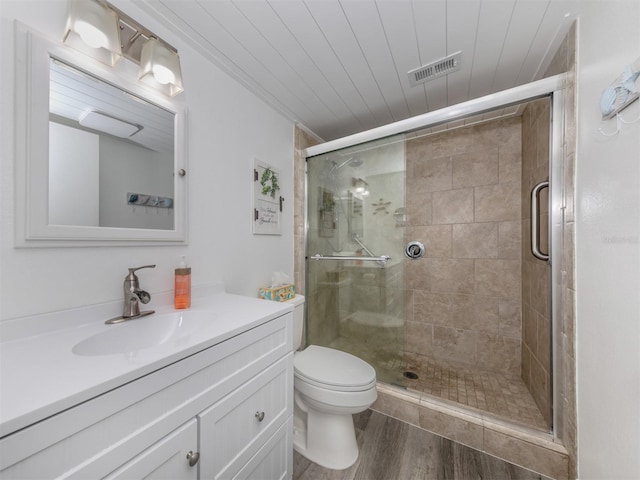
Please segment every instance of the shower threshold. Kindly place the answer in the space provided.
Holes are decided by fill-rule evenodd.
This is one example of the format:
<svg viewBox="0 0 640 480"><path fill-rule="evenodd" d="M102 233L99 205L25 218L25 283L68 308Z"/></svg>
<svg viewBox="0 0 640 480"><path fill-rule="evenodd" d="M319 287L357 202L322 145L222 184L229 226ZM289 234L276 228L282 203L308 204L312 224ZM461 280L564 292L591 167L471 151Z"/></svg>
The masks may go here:
<svg viewBox="0 0 640 480"><path fill-rule="evenodd" d="M548 479L561 480L568 480L569 463L567 450L551 433L523 425L483 411L429 394L387 383L377 382L378 398L370 409L403 421L459 443L538 473Z"/></svg>

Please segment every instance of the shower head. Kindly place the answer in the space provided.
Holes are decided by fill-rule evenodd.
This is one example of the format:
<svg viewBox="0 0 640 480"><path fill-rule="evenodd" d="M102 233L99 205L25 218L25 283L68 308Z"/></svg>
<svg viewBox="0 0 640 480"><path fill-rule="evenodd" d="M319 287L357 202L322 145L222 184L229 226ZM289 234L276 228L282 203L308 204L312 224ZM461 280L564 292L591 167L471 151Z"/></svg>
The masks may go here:
<svg viewBox="0 0 640 480"><path fill-rule="evenodd" d="M353 167L354 168L361 166L364 162L360 157L351 157L350 160L349 166Z"/></svg>
<svg viewBox="0 0 640 480"><path fill-rule="evenodd" d="M363 160L355 156L351 156L339 164L332 160L332 166L329 173L332 173L348 165L354 168L361 166L364 163Z"/></svg>

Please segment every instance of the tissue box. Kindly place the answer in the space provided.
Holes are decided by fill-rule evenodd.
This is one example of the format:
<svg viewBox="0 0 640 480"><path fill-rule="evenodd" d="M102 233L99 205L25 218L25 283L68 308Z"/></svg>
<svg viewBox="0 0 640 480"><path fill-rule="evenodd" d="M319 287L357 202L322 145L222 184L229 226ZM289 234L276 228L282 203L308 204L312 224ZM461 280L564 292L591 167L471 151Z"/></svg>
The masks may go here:
<svg viewBox="0 0 640 480"><path fill-rule="evenodd" d="M291 299L295 297L295 284L289 284L272 288L270 287L260 288L258 294L260 298L268 300L277 301L286 301Z"/></svg>

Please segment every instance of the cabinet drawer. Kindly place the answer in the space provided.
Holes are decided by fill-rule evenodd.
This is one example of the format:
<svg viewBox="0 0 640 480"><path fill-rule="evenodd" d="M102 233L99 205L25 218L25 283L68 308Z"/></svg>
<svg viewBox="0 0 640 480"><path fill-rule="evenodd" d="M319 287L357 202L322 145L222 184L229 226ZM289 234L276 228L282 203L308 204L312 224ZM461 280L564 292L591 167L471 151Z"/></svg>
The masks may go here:
<svg viewBox="0 0 640 480"><path fill-rule="evenodd" d="M241 387L199 415L200 427L201 478L210 479L232 478L251 458L270 437L285 423L292 413L293 387L293 354L281 360Z"/></svg>
<svg viewBox="0 0 640 480"><path fill-rule="evenodd" d="M138 455L133 459L106 477L105 480L147 479L152 480L159 480L163 479L170 480L197 480L197 465L190 466L187 455L191 452L196 452L197 440L197 421L194 419L153 445Z"/></svg>
<svg viewBox="0 0 640 480"><path fill-rule="evenodd" d="M280 428L237 474L232 478L235 480L284 480L292 477L293 471L293 449L292 436L286 433L292 430L293 421L293 417L289 417L287 423Z"/></svg>

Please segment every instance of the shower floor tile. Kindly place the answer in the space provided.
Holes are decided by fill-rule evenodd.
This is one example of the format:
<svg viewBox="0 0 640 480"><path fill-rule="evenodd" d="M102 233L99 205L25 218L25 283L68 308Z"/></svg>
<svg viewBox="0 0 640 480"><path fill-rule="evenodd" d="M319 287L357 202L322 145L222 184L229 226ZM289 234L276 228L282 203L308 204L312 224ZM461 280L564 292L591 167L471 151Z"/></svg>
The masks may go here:
<svg viewBox="0 0 640 480"><path fill-rule="evenodd" d="M520 377L502 375L497 373L482 371L474 371L470 369L439 365L428 359L419 359L413 358L407 362L406 370L418 375L417 379L404 378L404 386L409 389L468 406L523 425L545 431L549 431L549 426L544 419L531 394Z"/></svg>
<svg viewBox="0 0 640 480"><path fill-rule="evenodd" d="M408 354L402 355L395 347L399 343L388 338L380 342L377 335L361 335L358 342L353 340L353 336L337 338L328 346L351 353L368 362L376 368L378 381L403 387L411 390L465 406L517 424L543 431L549 431L549 427L524 382L519 376L511 376L463 367L438 364L425 356ZM418 375L417 379L406 378L402 373L407 371L412 372Z"/></svg>

